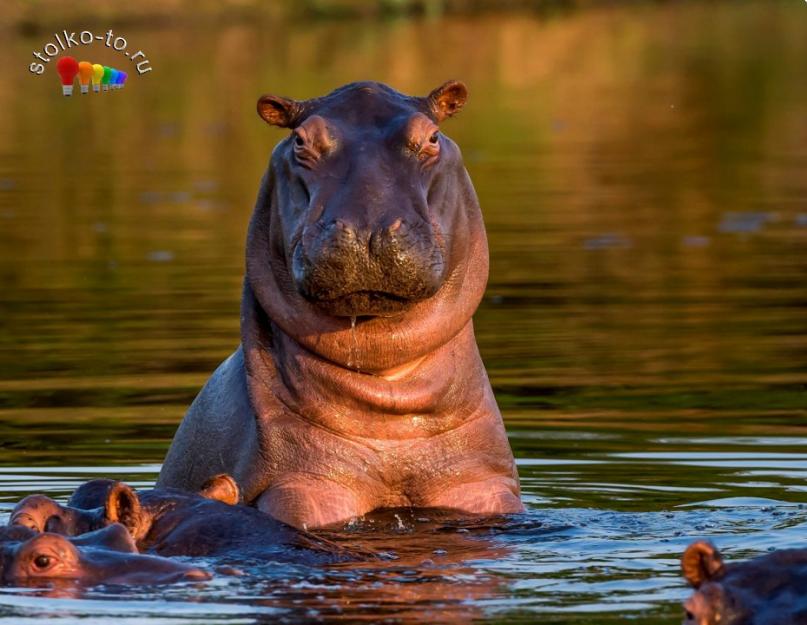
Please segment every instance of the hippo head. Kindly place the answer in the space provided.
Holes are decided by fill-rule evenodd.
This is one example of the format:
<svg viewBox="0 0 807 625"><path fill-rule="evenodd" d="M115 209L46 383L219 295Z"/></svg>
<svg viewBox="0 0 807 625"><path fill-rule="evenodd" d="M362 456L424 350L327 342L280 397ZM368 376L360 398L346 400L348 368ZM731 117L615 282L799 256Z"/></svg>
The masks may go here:
<svg viewBox="0 0 807 625"><path fill-rule="evenodd" d="M684 625L716 625L720 623L733 623L729 615L734 611L729 602L729 598L719 580L725 572L723 560L716 548L708 542L699 541L690 545L686 550L681 561L681 566L684 577L696 591L684 604L685 614Z"/></svg>
<svg viewBox="0 0 807 625"><path fill-rule="evenodd" d="M277 146L272 157L278 205L278 238L274 241L298 293L328 314L338 316L390 315L435 294L447 275L451 228L456 216L445 206L452 193L451 179L462 162L457 146L439 131L438 123L457 112L466 101L467 91L462 83L452 81L433 91L427 98L406 97L379 83L355 83L342 88L325 97L301 102L267 94L258 100L258 114L270 124L292 129L291 134Z"/></svg>
<svg viewBox="0 0 807 625"><path fill-rule="evenodd" d="M99 513L105 525L117 523L122 524L136 541L141 541L148 535L156 517L162 513L171 499L200 497L232 505L237 504L241 497L240 490L235 480L229 474L219 474L207 480L196 495L189 493L168 490L164 491L167 497L160 499L156 506L143 505L137 492L125 483L113 481L104 489L98 489L97 495L101 496ZM82 498L86 497L86 493L82 493ZM88 497L85 503L91 503ZM88 487L87 491L96 490Z"/></svg>
<svg viewBox="0 0 807 625"><path fill-rule="evenodd" d="M38 533L51 533L69 536L80 536L116 523L121 523L138 539L148 524L136 493L128 485L111 480L94 480L79 488L67 505L62 505L49 497L40 494L27 496L16 505L9 519L9 526L26 528ZM87 508L73 505L74 503L81 504Z"/></svg>
<svg viewBox="0 0 807 625"><path fill-rule="evenodd" d="M11 514L8 525L26 527L37 532L50 532L73 536L98 529L106 525L104 518L100 511L62 505L45 495L36 494L26 497L17 504Z"/></svg>
<svg viewBox="0 0 807 625"><path fill-rule="evenodd" d="M247 349L254 343L250 328L267 326L253 309L303 346L331 362L368 372L388 371L434 350L459 332L468 323L483 295L488 273L487 243L477 199L457 146L438 126L464 106L468 94L464 84L451 80L424 97L407 96L377 82L350 83L323 97L299 101L267 94L258 99L258 113L268 123L292 131L274 149L250 225L247 243L247 274L241 333Z"/></svg>
<svg viewBox="0 0 807 625"><path fill-rule="evenodd" d="M16 505L9 519L9 526L27 528L36 532L48 532L71 536L78 536L115 523L122 523L138 541L147 534L156 511L143 507L136 492L126 484L112 479L97 479L81 484L71 496L66 506L44 495L39 494L26 497ZM240 487L229 474L219 474L208 479L198 492L198 496L232 505L238 503L241 498Z"/></svg>
<svg viewBox="0 0 807 625"><path fill-rule="evenodd" d="M131 537L123 526L115 524L73 539L52 533L39 533L22 526L7 528L0 534L0 582L14 585L35 583L41 580L67 579L89 585L102 583L113 584L159 584L190 580L210 580L210 574L195 567L165 558L137 554Z"/></svg>
<svg viewBox="0 0 807 625"><path fill-rule="evenodd" d="M807 610L807 549L780 550L749 561L725 564L717 549L708 542L698 541L689 546L683 555L681 564L684 576L696 591L685 603L685 625L782 625L786 623L801 623Z"/></svg>

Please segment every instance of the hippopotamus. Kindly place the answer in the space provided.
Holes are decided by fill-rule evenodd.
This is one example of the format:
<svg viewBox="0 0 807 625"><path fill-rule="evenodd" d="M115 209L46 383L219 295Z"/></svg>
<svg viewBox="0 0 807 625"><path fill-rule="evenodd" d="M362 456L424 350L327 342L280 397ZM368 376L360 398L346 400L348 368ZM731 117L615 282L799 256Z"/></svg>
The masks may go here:
<svg viewBox="0 0 807 625"><path fill-rule="evenodd" d="M241 307L241 345L214 373L186 412L164 461L157 485L194 491L214 473L231 473L242 487L245 501L284 522L302 529L338 524L376 509L395 507L448 507L474 516L522 512L518 475L501 416L475 341L472 317L483 296L488 275L488 249L481 211L458 147L438 126L460 110L467 100L467 88L451 80L424 97L407 96L377 82L349 83L325 96L304 101L266 94L257 101L258 114L268 123L291 131L273 150L246 236L246 268Z"/></svg>
<svg viewBox="0 0 807 625"><path fill-rule="evenodd" d="M684 603L686 625L807 625L807 549L780 550L749 561L726 564L717 549L709 542L697 541L687 548L682 558L681 565L684 576L695 589L694 594Z"/></svg>
<svg viewBox="0 0 807 625"><path fill-rule="evenodd" d="M324 563L357 558L359 553L285 524L252 507L236 504L239 498L238 486L230 476L220 475L207 483L199 494L174 489L160 488L136 491L124 483L106 479L92 480L79 487L65 506L43 495L33 495L25 498L14 508L9 523L13 526L24 526L32 530L75 536L114 524L125 527L138 551L164 556L219 556L241 561L252 558L310 564Z"/></svg>
<svg viewBox="0 0 807 625"><path fill-rule="evenodd" d="M105 584L162 584L183 581L203 581L212 578L209 573L199 568L167 558L150 555L139 554L129 533L121 524L112 524L107 527L72 538L49 532L39 533L29 527L15 526L0 528L0 583L7 585L18 585L34 583L44 580L67 579L86 585Z"/></svg>
<svg viewBox="0 0 807 625"><path fill-rule="evenodd" d="M29 495L16 504L9 517L9 526L25 526L37 532L50 532L71 536L77 536L106 526L121 520L149 518L161 514L163 510L163 499L170 498L171 493L163 493L164 497L155 501L155 507L140 511L138 496L127 497L133 489L113 479L95 479L78 486L65 507L46 495L39 494ZM218 500L228 504L238 503L240 496L240 489L232 476L221 474L212 477L203 484L198 493L199 497ZM128 526L137 533L133 523L129 521ZM187 493L181 493L182 497L187 498Z"/></svg>

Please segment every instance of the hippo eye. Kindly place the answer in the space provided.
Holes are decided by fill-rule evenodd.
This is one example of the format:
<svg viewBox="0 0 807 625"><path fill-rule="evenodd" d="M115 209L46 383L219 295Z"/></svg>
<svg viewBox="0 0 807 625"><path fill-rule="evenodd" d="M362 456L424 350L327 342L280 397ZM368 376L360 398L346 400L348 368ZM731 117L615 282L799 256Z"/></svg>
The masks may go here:
<svg viewBox="0 0 807 625"><path fill-rule="evenodd" d="M50 566L51 562L51 557L46 555L38 555L33 561L36 568L42 570L46 569Z"/></svg>
<svg viewBox="0 0 807 625"><path fill-rule="evenodd" d="M437 143L439 139L439 134L440 133L436 132L429 137L429 142L433 144Z"/></svg>

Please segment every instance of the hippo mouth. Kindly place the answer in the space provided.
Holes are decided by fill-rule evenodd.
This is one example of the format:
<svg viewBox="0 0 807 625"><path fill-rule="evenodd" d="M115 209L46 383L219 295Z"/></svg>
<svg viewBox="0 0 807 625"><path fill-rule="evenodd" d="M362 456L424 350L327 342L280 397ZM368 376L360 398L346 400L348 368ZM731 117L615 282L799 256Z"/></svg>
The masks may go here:
<svg viewBox="0 0 807 625"><path fill-rule="evenodd" d="M418 258L418 262L401 263L390 267L384 267L367 257L351 257L335 259L330 256L313 263L303 252L300 245L296 247L293 265L293 278L298 291L305 299L329 316L350 317L394 316L402 313L415 303L429 298L438 291L442 283L443 264L442 257L436 262L430 257Z"/></svg>
<svg viewBox="0 0 807 625"><path fill-rule="evenodd" d="M355 236L347 233L332 227L348 241L315 240L307 249L301 240L294 247L290 264L293 281L299 293L309 302L330 316L349 317L393 316L402 313L413 304L431 297L441 288L445 267L442 250L430 240L412 239L405 246L365 241L359 245Z"/></svg>
<svg viewBox="0 0 807 625"><path fill-rule="evenodd" d="M370 290L362 290L327 299L311 300L316 306L331 316L348 316L352 317L367 316L392 316L402 312L416 300L387 292Z"/></svg>

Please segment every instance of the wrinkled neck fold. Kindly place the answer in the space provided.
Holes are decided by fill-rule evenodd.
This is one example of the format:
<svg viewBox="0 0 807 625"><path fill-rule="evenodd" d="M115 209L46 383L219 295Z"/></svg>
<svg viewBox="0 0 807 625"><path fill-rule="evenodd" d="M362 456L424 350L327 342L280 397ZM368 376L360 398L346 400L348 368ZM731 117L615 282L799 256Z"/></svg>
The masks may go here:
<svg viewBox="0 0 807 625"><path fill-rule="evenodd" d="M244 330L244 354L250 400L257 414L269 415L286 410L327 429L361 437L380 439L402 439L434 435L452 428L471 418L486 405L485 397L489 390L486 375L476 345L471 320L449 340L413 363L386 374L366 373L337 364L309 350L265 316L249 286L245 284L242 322Z"/></svg>

